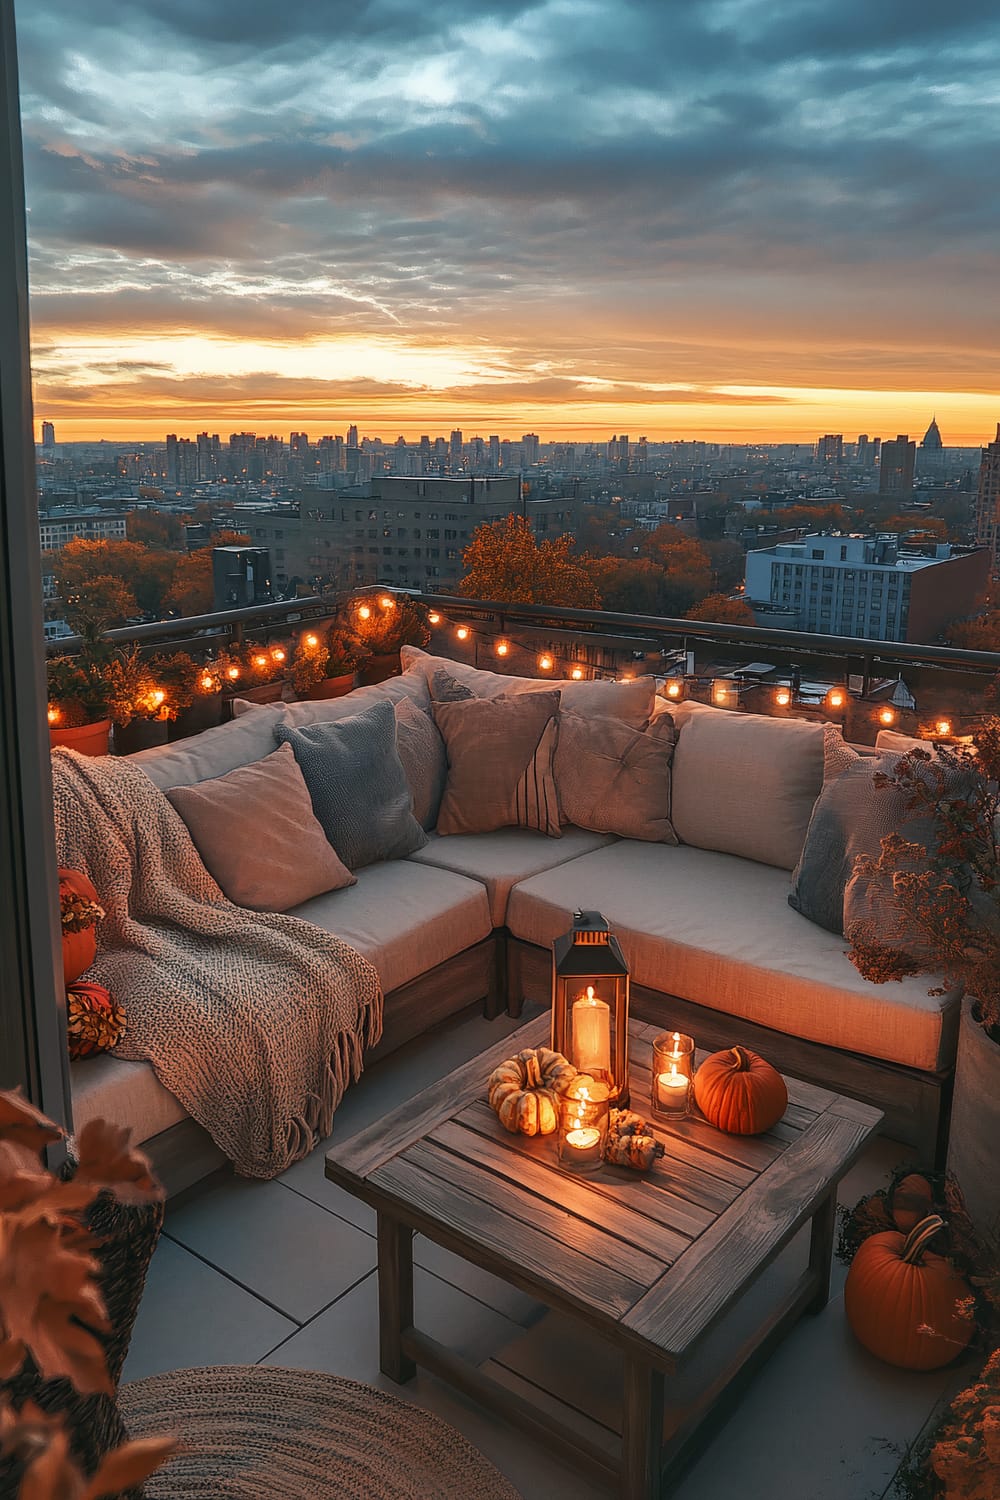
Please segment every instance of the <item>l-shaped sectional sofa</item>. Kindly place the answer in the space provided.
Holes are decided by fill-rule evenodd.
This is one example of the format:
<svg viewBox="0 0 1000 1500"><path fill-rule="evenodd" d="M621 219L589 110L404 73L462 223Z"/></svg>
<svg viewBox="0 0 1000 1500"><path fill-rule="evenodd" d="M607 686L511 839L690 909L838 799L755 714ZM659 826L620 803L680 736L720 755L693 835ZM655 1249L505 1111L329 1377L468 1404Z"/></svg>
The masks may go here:
<svg viewBox="0 0 1000 1500"><path fill-rule="evenodd" d="M433 830L416 854L359 869L357 884L310 899L291 913L342 937L376 965L386 997L382 1039L368 1057L372 1061L473 1004L482 1003L488 1017L550 999L551 941L570 927L575 909L599 910L609 919L631 968L633 1014L667 1028L685 1030L708 1049L742 1041L788 1072L879 1106L885 1113L884 1130L932 1160L940 1151L960 1013L959 995L930 996L926 977L876 986L861 977L846 955L846 940L797 914L788 904L790 880L824 776L824 726L654 700L652 678L626 683L560 683L564 703L586 714L621 716L640 727L655 713L673 712L677 734L672 770L672 818L681 842L675 845L567 826L558 839L523 828L443 836ZM477 696L552 689L552 683L488 673L405 647L403 675L334 700L256 707L197 737L131 757L162 790L200 783L261 759L274 750L277 722L292 726L337 720L379 701L407 699L430 716L433 675L443 669ZM72 1064L75 1125L99 1115L131 1127L174 1192L222 1162L221 1155L146 1064L105 1054Z"/></svg>

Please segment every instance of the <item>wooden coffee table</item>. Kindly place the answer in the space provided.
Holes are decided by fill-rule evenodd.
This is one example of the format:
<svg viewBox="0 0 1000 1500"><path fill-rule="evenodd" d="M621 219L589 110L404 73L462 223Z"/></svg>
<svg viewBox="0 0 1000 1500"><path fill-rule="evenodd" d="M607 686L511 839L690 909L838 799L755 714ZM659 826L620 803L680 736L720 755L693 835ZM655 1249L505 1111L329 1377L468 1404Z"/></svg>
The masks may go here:
<svg viewBox="0 0 1000 1500"><path fill-rule="evenodd" d="M590 1177L566 1173L556 1162L554 1137L532 1139L507 1134L486 1102L486 1079L493 1068L522 1048L548 1044L548 1015L529 1023L327 1155L326 1175L377 1210L381 1371L397 1382L406 1382L423 1366L584 1467L610 1479L625 1500L645 1500L668 1492L672 1480L705 1441L732 1398L804 1312L821 1310L828 1298L838 1182L880 1124L880 1111L812 1085L788 1079L789 1108L775 1129L757 1137L729 1137L697 1117L655 1130L667 1151L647 1175L606 1166ZM625 1360L620 1460L413 1326L412 1232L416 1231L550 1306L579 1317L618 1348ZM664 1395L671 1377L696 1353L707 1335L809 1219L812 1223L808 1265L795 1285L741 1346L667 1443L663 1444ZM656 1027L630 1024L631 1107L648 1117L650 1045Z"/></svg>

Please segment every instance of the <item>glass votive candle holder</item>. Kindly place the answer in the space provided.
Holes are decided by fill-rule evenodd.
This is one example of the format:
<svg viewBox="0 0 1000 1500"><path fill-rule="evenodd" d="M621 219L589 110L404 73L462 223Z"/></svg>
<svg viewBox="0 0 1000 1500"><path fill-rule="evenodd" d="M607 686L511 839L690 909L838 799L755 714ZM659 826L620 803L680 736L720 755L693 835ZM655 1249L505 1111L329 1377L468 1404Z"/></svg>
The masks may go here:
<svg viewBox="0 0 1000 1500"><path fill-rule="evenodd" d="M608 1084L582 1073L573 1082L561 1101L558 1143L558 1157L560 1165L572 1171L591 1172L601 1168L609 1124L610 1092Z"/></svg>
<svg viewBox="0 0 1000 1500"><path fill-rule="evenodd" d="M662 1035L654 1039L651 1076L651 1109L654 1117L664 1120L683 1118L688 1114L694 1068L694 1042L690 1036L675 1032Z"/></svg>

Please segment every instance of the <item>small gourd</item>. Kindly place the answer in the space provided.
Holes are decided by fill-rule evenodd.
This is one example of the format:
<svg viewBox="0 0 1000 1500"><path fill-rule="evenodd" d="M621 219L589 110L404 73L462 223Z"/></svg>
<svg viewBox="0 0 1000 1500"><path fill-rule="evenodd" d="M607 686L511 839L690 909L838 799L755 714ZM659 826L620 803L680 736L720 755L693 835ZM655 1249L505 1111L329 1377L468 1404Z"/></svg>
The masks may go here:
<svg viewBox="0 0 1000 1500"><path fill-rule="evenodd" d="M783 1078L769 1063L745 1047L736 1046L713 1054L698 1069L694 1078L694 1092L696 1103L708 1121L726 1133L745 1135L759 1134L769 1129L783 1117L789 1101Z"/></svg>
<svg viewBox="0 0 1000 1500"><path fill-rule="evenodd" d="M895 1228L906 1235L914 1226L933 1212L933 1192L930 1184L924 1176L918 1173L910 1173L901 1179L891 1191L891 1213Z"/></svg>
<svg viewBox="0 0 1000 1500"><path fill-rule="evenodd" d="M976 1330L970 1286L946 1258L930 1252L926 1246L944 1226L939 1215L928 1215L906 1234L894 1229L872 1235L860 1245L850 1268L844 1292L845 1310L854 1335L872 1354L892 1365L913 1370L931 1370L950 1363L967 1346Z"/></svg>
<svg viewBox="0 0 1000 1500"><path fill-rule="evenodd" d="M69 987L94 963L97 947L94 923L106 914L99 903L97 891L88 878L80 872L65 867L58 870L61 919L64 982Z"/></svg>
<svg viewBox="0 0 1000 1500"><path fill-rule="evenodd" d="M577 1075L577 1070L560 1054L548 1048L525 1049L495 1069L488 1080L488 1098L502 1125L512 1133L522 1133L529 1136L552 1134L558 1124L559 1100Z"/></svg>
<svg viewBox="0 0 1000 1500"><path fill-rule="evenodd" d="M604 1150L604 1158L609 1164L628 1167L642 1171L648 1170L659 1157L663 1156L665 1148L653 1135L645 1118L629 1110L611 1110L608 1133Z"/></svg>

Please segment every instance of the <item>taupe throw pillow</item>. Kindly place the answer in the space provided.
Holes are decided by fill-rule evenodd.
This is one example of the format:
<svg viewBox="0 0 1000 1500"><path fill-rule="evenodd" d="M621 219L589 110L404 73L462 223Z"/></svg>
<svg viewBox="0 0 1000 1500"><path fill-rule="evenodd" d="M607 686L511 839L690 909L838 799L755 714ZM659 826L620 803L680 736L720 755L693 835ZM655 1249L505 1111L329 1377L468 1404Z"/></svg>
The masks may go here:
<svg viewBox="0 0 1000 1500"><path fill-rule="evenodd" d="M554 692L433 704L434 716L445 743L448 760L448 778L438 817L437 829L440 834L477 833L515 825L560 837L560 813L552 766L560 695Z"/></svg>
<svg viewBox="0 0 1000 1500"><path fill-rule="evenodd" d="M619 719L589 716L570 711L560 711L554 766L555 778L563 822L594 831L643 840L676 844L678 840L670 820L671 766L675 741L674 723L668 713L654 719L646 730L635 729Z"/></svg>
<svg viewBox="0 0 1000 1500"><path fill-rule="evenodd" d="M355 879L329 843L313 811L310 795L290 744L285 744L262 760L192 786L172 788L165 793L186 824L202 860L227 897L237 905L254 910L282 912L320 894L355 884Z"/></svg>

